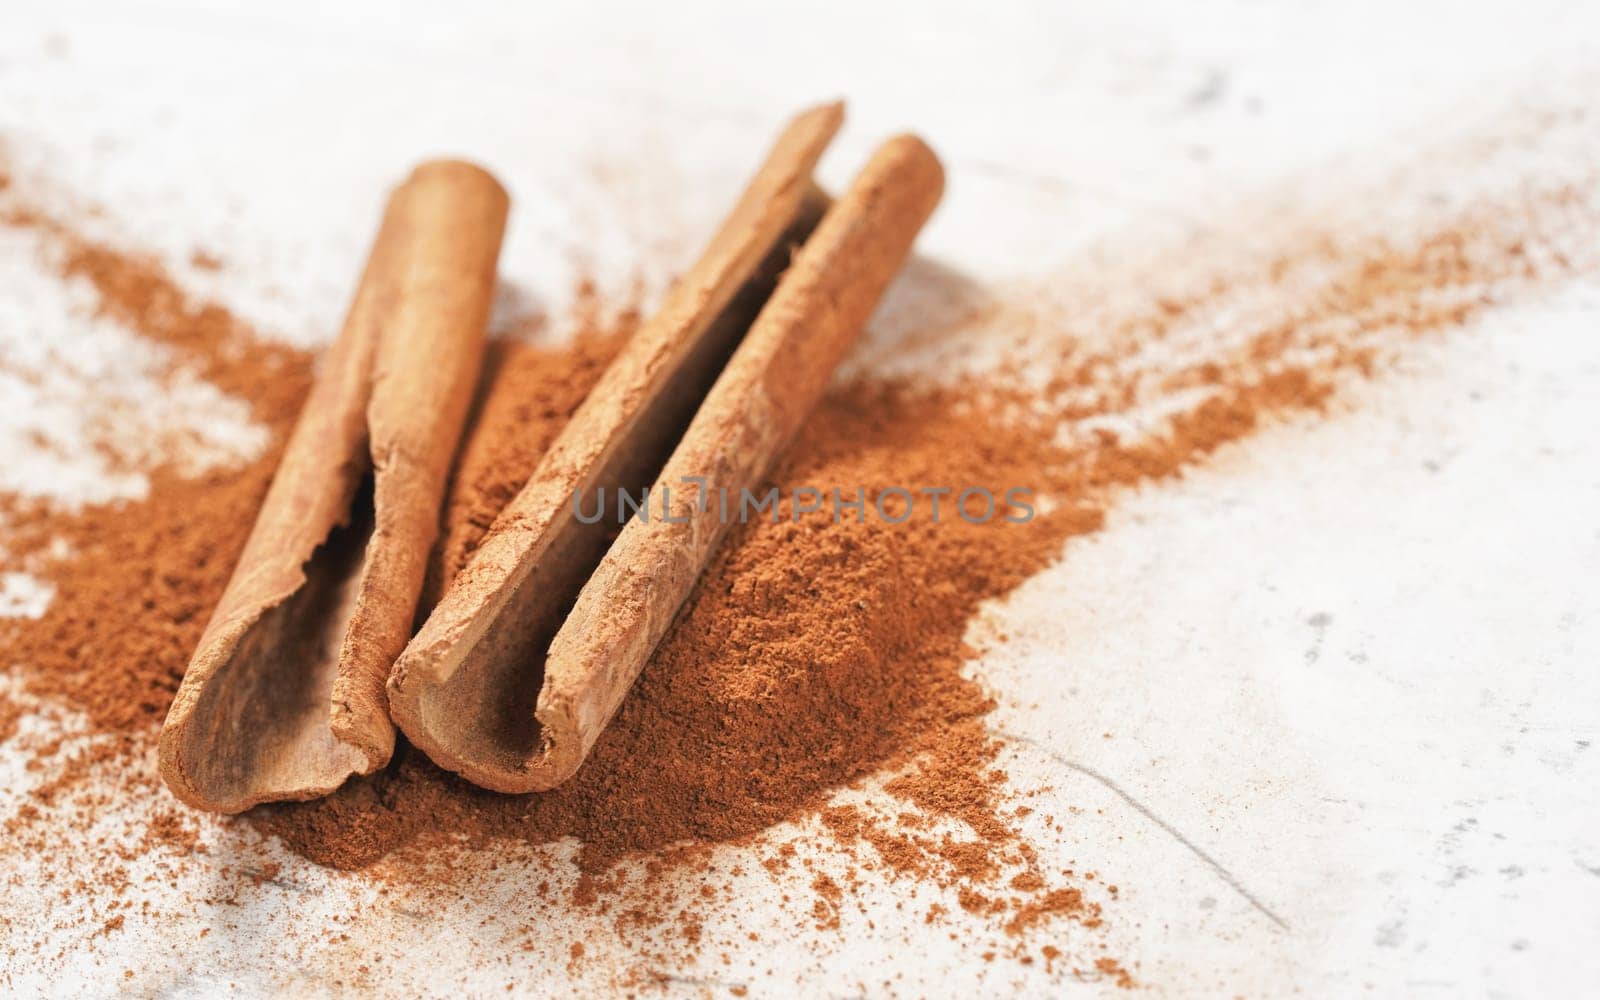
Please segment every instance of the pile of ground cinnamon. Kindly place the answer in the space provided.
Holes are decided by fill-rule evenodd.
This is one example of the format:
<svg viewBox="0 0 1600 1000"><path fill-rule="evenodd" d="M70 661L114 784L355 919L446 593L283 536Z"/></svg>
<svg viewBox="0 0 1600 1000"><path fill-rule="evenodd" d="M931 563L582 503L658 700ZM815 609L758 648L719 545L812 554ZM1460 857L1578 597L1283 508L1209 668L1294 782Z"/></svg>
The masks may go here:
<svg viewBox="0 0 1600 1000"><path fill-rule="evenodd" d="M1480 205L1406 241L1349 246L1311 232L1259 267L1106 317L1087 350L1070 339L1028 363L1048 366L1049 377L981 380L861 379L834 388L771 478L785 498L777 523L758 518L733 532L578 778L550 793L514 798L476 790L403 747L387 770L320 801L258 809L247 820L320 864L356 869L387 858L388 877L447 880L458 843L545 845L576 837L584 876L572 904L611 907L618 921L677 922L686 941L697 940L702 897L678 873L702 869L714 845L758 840L775 877L800 864L785 823L826 832L855 865L954 889L960 906L1016 940L1014 957L1058 962L1060 949L1019 943L1055 920L1096 927L1115 892L1072 872L1048 869L1025 839L998 763L1003 741L984 727L994 697L969 672L968 620L1059 557L1068 538L1098 529L1120 490L1174 475L1281 414L1322 408L1343 379L1370 372L1411 337L1461 324L1488 302L1589 265L1566 252L1533 252L1543 241L1567 247L1576 212L1568 191L1528 191L1516 205ZM23 568L57 588L43 617L0 622L5 661L31 695L82 710L129 761L147 752L187 657L231 568L275 459L273 450L239 466L187 479L168 467L150 470L147 498L68 511L6 497L6 546ZM497 347L457 468L430 590L436 598L528 473L625 335L629 320L552 350L509 338ZM87 243L37 210L12 208L2 221L37 228L63 248L63 274L89 279L105 313L168 345L220 387L245 400L280 442L307 384L309 358L257 336L219 307L192 302L155 263ZM787 500L797 485L874 496L888 486L1030 487L1041 500L1029 523L794 517ZM819 925L834 927L852 883L805 871ZM893 808L833 804L841 788L879 781ZM1101 957L1088 972L1125 986L1134 981L1117 961ZM1312 272L1317 281L1291 299L1270 295L1290 275ZM643 861L642 881L617 874L622 859ZM192 842L193 829L178 823L170 838Z"/></svg>

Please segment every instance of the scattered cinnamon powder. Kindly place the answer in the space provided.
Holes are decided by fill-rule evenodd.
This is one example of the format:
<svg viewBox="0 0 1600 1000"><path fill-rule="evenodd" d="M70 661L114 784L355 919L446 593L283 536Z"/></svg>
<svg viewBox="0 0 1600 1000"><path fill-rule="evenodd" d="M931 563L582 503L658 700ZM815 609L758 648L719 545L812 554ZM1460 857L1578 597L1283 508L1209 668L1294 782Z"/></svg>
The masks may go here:
<svg viewBox="0 0 1600 1000"><path fill-rule="evenodd" d="M222 269L224 262L220 256L203 249L196 249L191 254L189 260L191 266L202 271L216 272Z"/></svg>
<svg viewBox="0 0 1600 1000"><path fill-rule="evenodd" d="M145 500L88 506L65 515L44 502L0 496L9 549L56 586L54 598L39 620L0 619L0 636L9 660L27 667L21 675L31 694L62 701L87 714L92 724L108 732L143 735L164 716L185 664L232 569L274 467L282 435L292 423L309 384L310 362L304 353L264 340L221 306L191 301L156 260L91 243L38 209L9 206L0 212L0 223L33 227L48 235L61 256L55 261L64 278L85 278L95 289L99 313L179 352L180 362L225 392L249 402L253 417L274 431L274 446L245 465L187 478L171 465L148 470L149 490ZM62 560L46 557L59 539L72 553Z"/></svg>
<svg viewBox="0 0 1600 1000"><path fill-rule="evenodd" d="M812 881L811 886L817 896L812 911L817 927L824 930L840 928L840 917L839 910L844 894L838 883L828 876L819 874Z"/></svg>
<svg viewBox="0 0 1600 1000"><path fill-rule="evenodd" d="M19 721L23 713L21 705L14 699L8 695L0 694L0 744L8 741L17 731Z"/></svg>
<svg viewBox="0 0 1600 1000"><path fill-rule="evenodd" d="M1124 989L1132 989L1137 985L1130 974L1117 960L1107 957L1103 957L1096 960L1095 965L1096 971L1105 977L1113 981L1117 987Z"/></svg>
<svg viewBox="0 0 1600 1000"><path fill-rule="evenodd" d="M402 747L390 769L317 802L261 808L246 819L319 864L356 869L386 858L389 877L447 880L458 843L547 845L576 837L582 874L572 905L614 909L617 922L670 923L691 948L701 940L701 879L715 844L752 842L784 823L814 823L859 863L946 888L962 908L1018 939L1061 920L1094 929L1104 917L1087 881L1043 869L1008 805L1000 739L983 724L994 698L967 671L966 625L983 602L1001 597L1059 557L1068 538L1097 530L1121 490L1170 477L1284 414L1324 409L1343 380L1375 371L1410 338L1459 325L1495 299L1592 265L1562 249L1574 227L1593 243L1594 214L1567 190L1540 190L1513 206L1481 206L1401 244L1344 245L1311 233L1253 271L1148 302L1112 318L1084 350L1070 337L1029 363L1048 366L1049 378L976 380L860 379L834 388L771 478L784 494L777 524L762 519L736 528L577 779L549 794L510 798L477 790ZM79 710L108 741L95 743L40 790L44 806L102 766L146 753L189 653L229 573L273 466L276 446L236 467L190 478L156 467L147 498L66 511L12 496L1 500L9 551L57 590L42 618L0 620L4 659L31 694ZM220 307L191 301L155 262L91 244L36 209L8 206L0 222L40 229L63 251L62 274L89 280L105 314L170 347L224 391L242 398L280 442L309 381L308 357L260 338ZM590 332L560 350L509 341L497 349L448 500L431 592L445 588L621 342L618 331ZM914 517L902 524L792 516L791 487L877 491L889 486L1031 487L1042 503L1029 524ZM820 873L809 878L818 921L833 927L850 887ZM893 806L831 806L840 790L877 783ZM193 848L192 827L159 818L151 835ZM1095 968L1122 987L1134 982L1118 961L1102 957ZM784 880L795 851L779 842L767 868ZM1271 292L1308 271L1318 278L1288 300ZM618 863L643 859L642 879L624 878ZM1028 311L1030 329L1050 320Z"/></svg>

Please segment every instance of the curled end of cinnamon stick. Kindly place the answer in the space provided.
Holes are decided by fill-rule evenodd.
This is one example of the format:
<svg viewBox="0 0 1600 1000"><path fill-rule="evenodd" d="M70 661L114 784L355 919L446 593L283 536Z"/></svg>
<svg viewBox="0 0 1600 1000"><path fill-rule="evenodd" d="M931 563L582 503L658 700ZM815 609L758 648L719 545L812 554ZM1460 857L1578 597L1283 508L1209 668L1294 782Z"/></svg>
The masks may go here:
<svg viewBox="0 0 1600 1000"><path fill-rule="evenodd" d="M362 745L341 740L332 729L330 696L339 668L339 646L356 599L360 558L370 526L335 528L304 567L304 580L285 598L211 625L195 655L161 733L159 755L161 772L173 794L192 806L225 813L238 812L264 801L307 799L330 793L352 775L368 773L384 765L393 749L392 729L384 745L382 731Z"/></svg>
<svg viewBox="0 0 1600 1000"><path fill-rule="evenodd" d="M384 682L409 636L448 471L479 367L509 198L485 170L456 160L420 165L392 195L343 330L322 365L232 578L192 658L160 736L161 774L177 797L200 808L231 813L265 801L307 799L327 794L353 775L371 773L390 760L396 735L386 711Z"/></svg>
<svg viewBox="0 0 1600 1000"><path fill-rule="evenodd" d="M434 761L482 787L502 793L525 793L549 790L573 775L583 758L571 750L582 744L578 723L568 706L540 701L531 705L529 678L518 671L503 671L498 677L486 678L483 671L506 667L508 663L468 665L466 677L459 673L460 663L448 666L408 650L390 684L390 700L394 716L413 743Z"/></svg>

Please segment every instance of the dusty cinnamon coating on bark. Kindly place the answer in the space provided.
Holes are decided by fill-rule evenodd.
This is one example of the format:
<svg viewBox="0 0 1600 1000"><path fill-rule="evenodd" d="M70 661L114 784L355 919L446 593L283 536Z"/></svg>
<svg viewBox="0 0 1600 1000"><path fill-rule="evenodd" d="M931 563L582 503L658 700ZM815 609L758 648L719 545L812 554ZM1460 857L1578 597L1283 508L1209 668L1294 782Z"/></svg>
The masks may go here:
<svg viewBox="0 0 1600 1000"><path fill-rule="evenodd" d="M448 473L480 364L508 198L490 174L465 162L424 163L393 193L341 335L328 352L231 579L196 649L163 728L160 744L161 773L175 795L201 808L234 813L262 801L309 798L328 793L351 775L371 773L389 760L396 736L384 704L383 685L390 667L409 636Z"/></svg>

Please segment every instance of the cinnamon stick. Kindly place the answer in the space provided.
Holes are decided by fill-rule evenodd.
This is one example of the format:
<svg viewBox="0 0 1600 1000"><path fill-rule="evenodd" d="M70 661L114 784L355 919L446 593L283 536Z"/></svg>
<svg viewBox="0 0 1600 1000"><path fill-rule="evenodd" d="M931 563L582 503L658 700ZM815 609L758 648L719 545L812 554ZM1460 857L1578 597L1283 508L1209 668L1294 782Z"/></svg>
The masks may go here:
<svg viewBox="0 0 1600 1000"><path fill-rule="evenodd" d="M502 774L516 773L540 754L541 735L535 712L542 657L566 610L611 542L612 527L578 522L569 509L574 491L645 487L653 478L790 260L791 247L810 234L827 202L810 178L814 165L842 122L842 106L833 103L806 111L790 122L697 263L670 290L660 310L640 329L599 380L521 491L504 510L398 661L389 682L389 700L395 724L436 762L491 788L509 787Z"/></svg>
<svg viewBox="0 0 1600 1000"><path fill-rule="evenodd" d="M396 740L382 686L410 634L445 484L479 368L509 198L496 180L481 168L460 161L425 162L392 194L342 332L325 357L232 577L193 655L160 737L160 768L177 797L200 808L232 813L263 801L313 798L331 791L352 775L370 773L388 762Z"/></svg>
<svg viewBox="0 0 1600 1000"><path fill-rule="evenodd" d="M575 473L573 462L607 447L629 449L627 434L616 444L615 424L593 417L631 406L638 373L625 358L620 375L607 374L395 666L389 697L396 722L435 762L493 790L523 792L552 788L574 774L667 629L727 526L680 483L700 476L708 492L754 487L793 435L860 331L942 193L943 173L936 156L919 140L907 135L881 148L844 197L829 208L759 312L653 482L678 489L672 515L683 523L633 520L606 551L603 536L580 552L570 541L583 533L570 505L576 488L589 488L606 478ZM782 187L765 186L762 176L785 158L785 148L804 115L786 135L691 277L670 297L663 316L695 315L693 326L731 321L701 284L730 246L759 244L751 219L786 222L801 203L800 190L836 119L807 156L789 162ZM765 210L748 211L753 193L774 191ZM575 588L578 595L569 615L562 613ZM605 551L591 576L595 550Z"/></svg>

